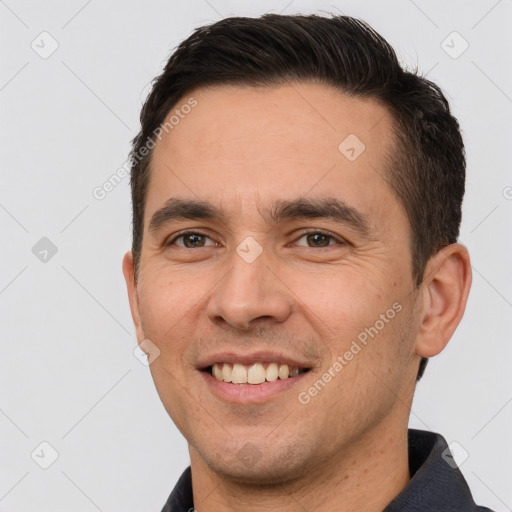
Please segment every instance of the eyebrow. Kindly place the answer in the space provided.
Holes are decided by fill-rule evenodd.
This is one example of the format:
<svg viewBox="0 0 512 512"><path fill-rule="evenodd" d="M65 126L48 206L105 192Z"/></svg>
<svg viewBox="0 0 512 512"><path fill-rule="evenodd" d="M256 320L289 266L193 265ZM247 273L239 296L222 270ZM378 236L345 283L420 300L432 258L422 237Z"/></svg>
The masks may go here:
<svg viewBox="0 0 512 512"><path fill-rule="evenodd" d="M355 208L336 198L301 198L288 201L281 200L274 203L268 208L264 209L258 208L258 210L268 224L275 225L286 220L305 219L329 219L348 225L362 235L368 236L370 232L369 223L367 216ZM233 216L228 214L224 209L208 201L171 198L166 201L163 207L156 211L151 218L148 228L149 232L154 233L170 222L176 220L202 220L217 221L225 224L229 223Z"/></svg>
<svg viewBox="0 0 512 512"><path fill-rule="evenodd" d="M227 223L230 217L220 208L209 202L200 200L190 200L174 198L170 198L165 202L164 206L155 212L152 217L148 228L149 232L154 233L168 223L174 220L215 220Z"/></svg>

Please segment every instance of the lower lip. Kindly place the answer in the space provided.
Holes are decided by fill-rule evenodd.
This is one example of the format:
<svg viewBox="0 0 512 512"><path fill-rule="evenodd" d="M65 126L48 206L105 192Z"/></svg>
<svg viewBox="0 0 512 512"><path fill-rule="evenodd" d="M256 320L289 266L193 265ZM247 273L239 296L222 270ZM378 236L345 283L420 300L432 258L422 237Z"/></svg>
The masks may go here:
<svg viewBox="0 0 512 512"><path fill-rule="evenodd" d="M284 392L289 390L299 382L308 372L301 373L294 377L270 382L264 382L260 384L234 384L220 381L215 378L206 371L201 371L202 376L209 387L215 394L225 401L238 404L256 404L264 402Z"/></svg>

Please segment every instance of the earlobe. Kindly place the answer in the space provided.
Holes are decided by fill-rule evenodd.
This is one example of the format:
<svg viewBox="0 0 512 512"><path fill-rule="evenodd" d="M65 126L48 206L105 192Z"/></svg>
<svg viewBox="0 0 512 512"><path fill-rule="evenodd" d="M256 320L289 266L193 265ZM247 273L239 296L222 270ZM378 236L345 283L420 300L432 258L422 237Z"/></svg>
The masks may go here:
<svg viewBox="0 0 512 512"><path fill-rule="evenodd" d="M428 358L436 355L443 350L452 336L463 315L471 286L472 276L469 254L465 246L455 243L444 247L430 259L425 270L425 276L422 286L423 299L421 307L420 329L416 340L416 355Z"/></svg>
<svg viewBox="0 0 512 512"><path fill-rule="evenodd" d="M122 268L126 284L132 318L136 332L137 338L139 342L145 338L142 328L140 320L139 303L137 289L137 284L135 280L133 258L132 254L129 250L123 257Z"/></svg>

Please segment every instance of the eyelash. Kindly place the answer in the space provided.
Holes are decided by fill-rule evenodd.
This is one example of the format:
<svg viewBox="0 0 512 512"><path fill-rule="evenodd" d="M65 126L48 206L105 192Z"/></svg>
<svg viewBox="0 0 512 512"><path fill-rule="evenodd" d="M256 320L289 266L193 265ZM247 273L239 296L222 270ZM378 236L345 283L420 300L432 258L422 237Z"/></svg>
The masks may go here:
<svg viewBox="0 0 512 512"><path fill-rule="evenodd" d="M329 232L321 229L312 229L302 232L301 235L295 240L298 240L308 235L313 234L319 234L327 237L335 241L339 244L344 245L348 245L347 241L341 238L336 236ZM199 231L191 230L187 230L176 234L169 242L165 243L166 247L172 246L179 239L184 237L188 235L198 235L212 239L209 236ZM317 249L325 249L332 245L328 245L327 247L317 247ZM192 249L185 247L181 248L188 249ZM310 248L316 248L314 247L307 247Z"/></svg>

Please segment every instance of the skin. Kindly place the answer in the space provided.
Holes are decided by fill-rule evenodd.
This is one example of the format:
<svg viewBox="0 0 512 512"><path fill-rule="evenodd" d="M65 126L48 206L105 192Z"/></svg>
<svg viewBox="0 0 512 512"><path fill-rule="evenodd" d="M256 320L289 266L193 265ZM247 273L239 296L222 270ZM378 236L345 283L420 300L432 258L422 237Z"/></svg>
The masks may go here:
<svg viewBox="0 0 512 512"><path fill-rule="evenodd" d="M139 275L135 280L131 252L124 255L123 268L138 342L149 338L161 352L149 368L165 408L188 442L192 469L194 504L197 511L271 510L294 511L380 511L407 486L408 479L407 426L420 356L431 357L443 350L463 315L472 277L467 249L459 244L448 245L429 260L421 287L414 286L410 249L411 230L403 209L384 178L386 153L395 150L389 113L375 100L351 98L329 87L309 82L259 88L225 86L195 90L177 103L181 105L192 95L199 104L154 147L144 223L144 234ZM310 370L292 388L260 404L232 404L214 395L197 366L202 357L224 351L242 354L258 349L269 350L307 360ZM275 201L300 199L339 198L366 216L370 230L366 237L349 224L326 218L284 220L274 225L264 215L265 208ZM174 220L152 233L147 229L152 216L170 197L209 201L223 208L232 216L223 220ZM397 302L403 307L308 404L299 403L298 393L309 389L350 347L354 339ZM349 161L337 148L348 134L355 134L367 147L355 161ZM253 237L264 251L253 263L247 263L235 250L246 237ZM206 235L199 247L186 248L184 238L172 240L185 228ZM303 230L327 230L333 238L307 238Z"/></svg>

